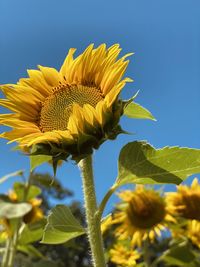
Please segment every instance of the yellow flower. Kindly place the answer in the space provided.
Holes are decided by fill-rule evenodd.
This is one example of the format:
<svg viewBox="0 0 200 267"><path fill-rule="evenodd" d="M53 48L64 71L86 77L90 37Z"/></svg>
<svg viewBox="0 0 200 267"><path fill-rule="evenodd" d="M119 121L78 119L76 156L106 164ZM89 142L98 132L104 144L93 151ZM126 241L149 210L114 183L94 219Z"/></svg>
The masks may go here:
<svg viewBox="0 0 200 267"><path fill-rule="evenodd" d="M42 200L37 198L32 198L34 199L30 199L27 203L28 203L32 205L32 209L26 214L24 215L22 219L24 223L29 224L36 222L44 218L44 215L42 210L40 207ZM1 218L3 219L0 219L0 243L7 241L5 240L14 234L13 229L9 219L5 218ZM8 193L8 197L11 202L14 203L20 203L17 193L13 190L10 190Z"/></svg>
<svg viewBox="0 0 200 267"><path fill-rule="evenodd" d="M6 219L0 219L0 243L3 242L5 242L7 238L11 235L11 231L9 223L10 222Z"/></svg>
<svg viewBox="0 0 200 267"><path fill-rule="evenodd" d="M101 224L101 233L104 234L109 228L112 223L112 217L110 213L107 217L102 219Z"/></svg>
<svg viewBox="0 0 200 267"><path fill-rule="evenodd" d="M18 197L15 191L13 190L9 190L8 194L8 198L13 202L18 202Z"/></svg>
<svg viewBox="0 0 200 267"><path fill-rule="evenodd" d="M31 204L32 208L28 213L24 215L23 220L26 224L33 223L42 219L44 216L42 209L40 207L42 200L37 198L33 198L28 201L29 204ZM15 191L14 190L10 190L8 194L9 199L13 202L15 203L19 202L18 199L18 197Z"/></svg>
<svg viewBox="0 0 200 267"><path fill-rule="evenodd" d="M173 192L167 193L167 208L170 213L174 216L177 216L185 219L196 220L200 221L200 185L197 178L195 178L190 186L185 185L181 185L177 186L177 192Z"/></svg>
<svg viewBox="0 0 200 267"><path fill-rule="evenodd" d="M122 79L129 61L125 60L128 54L118 59L117 58L121 50L117 44L112 46L107 49L104 43L94 50L93 45L89 45L83 53L74 59L73 55L76 49L71 48L59 72L53 68L38 66L40 70L28 70L29 78L20 79L17 84L10 84L2 85L2 90L7 99L0 100L0 105L9 109L14 113L10 114L2 114L0 117L0 124L14 128L9 132L5 132L0 136L7 139L11 142L17 141L22 150L27 151L32 147L32 154L46 154L51 155L55 158L65 159L70 155L75 159L83 157L92 152L92 148L98 148L101 143L108 139L114 139L122 131L119 125L119 119L123 112L124 103L118 97L124 85L132 80L128 78Z"/></svg>
<svg viewBox="0 0 200 267"><path fill-rule="evenodd" d="M23 220L26 224L33 223L42 219L44 216L42 209L39 207L41 204L42 200L40 199L34 198L36 199L32 199L27 202L30 203L32 205L32 209L23 217Z"/></svg>
<svg viewBox="0 0 200 267"><path fill-rule="evenodd" d="M198 247L200 250L200 222L195 220L192 220L188 222L187 231L187 233L185 233L189 239L190 239L192 243Z"/></svg>
<svg viewBox="0 0 200 267"><path fill-rule="evenodd" d="M134 247L136 245L140 247L142 245L142 241L147 240L153 242L156 236L161 236L161 231L166 229L168 220L169 221L174 219L166 213L166 205L164 200L158 193L151 189L146 189L141 185L136 187L135 191L128 190L122 191L119 195L123 202L119 204L120 211L115 213L113 217L114 217L112 224L118 224L117 228L115 229L115 233L118 238L122 240L124 239L131 238L131 243Z"/></svg>
<svg viewBox="0 0 200 267"><path fill-rule="evenodd" d="M125 246L121 244L116 244L113 249L112 248L109 252L110 256L110 260L118 266L123 267L131 267L136 266L136 262L140 257L139 253L135 250L131 249L129 249Z"/></svg>

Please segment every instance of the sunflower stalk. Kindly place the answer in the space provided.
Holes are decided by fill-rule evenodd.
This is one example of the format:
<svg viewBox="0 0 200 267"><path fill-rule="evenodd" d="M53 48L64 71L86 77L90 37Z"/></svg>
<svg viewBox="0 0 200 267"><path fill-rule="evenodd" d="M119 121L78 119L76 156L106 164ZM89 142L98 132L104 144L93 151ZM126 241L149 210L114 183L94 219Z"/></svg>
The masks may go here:
<svg viewBox="0 0 200 267"><path fill-rule="evenodd" d="M97 214L98 209L96 199L95 189L93 176L92 157L91 155L90 155L80 161L79 166L82 174L83 188L84 197L85 203L85 209L87 224L87 232L91 250L92 256L93 266L96 267L106 267L106 264L104 256L103 242L102 238L100 225L101 225L100 221L100 217Z"/></svg>

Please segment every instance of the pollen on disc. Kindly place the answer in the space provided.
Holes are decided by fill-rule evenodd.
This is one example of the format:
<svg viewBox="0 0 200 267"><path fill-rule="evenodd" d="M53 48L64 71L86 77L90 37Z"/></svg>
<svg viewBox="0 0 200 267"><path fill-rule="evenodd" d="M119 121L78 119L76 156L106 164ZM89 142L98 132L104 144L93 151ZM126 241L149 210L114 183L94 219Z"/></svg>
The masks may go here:
<svg viewBox="0 0 200 267"><path fill-rule="evenodd" d="M82 107L85 104L89 104L94 107L96 107L97 103L103 99L102 93L98 88L79 85L75 85L71 86L62 85L51 94L45 101L42 105L39 124L41 131L45 132L49 131L58 130L67 130L67 126L69 118L72 113L72 108L74 102Z"/></svg>

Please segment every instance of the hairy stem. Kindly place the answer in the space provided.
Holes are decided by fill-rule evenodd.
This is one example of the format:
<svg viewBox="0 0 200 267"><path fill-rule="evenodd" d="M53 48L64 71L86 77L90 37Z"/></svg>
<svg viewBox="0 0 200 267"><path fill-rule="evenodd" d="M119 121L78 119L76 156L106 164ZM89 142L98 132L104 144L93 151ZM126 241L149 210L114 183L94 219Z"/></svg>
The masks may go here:
<svg viewBox="0 0 200 267"><path fill-rule="evenodd" d="M92 156L89 156L80 161L79 166L81 170L82 175L83 189L84 194L85 208L87 224L87 232L90 245L92 254L93 266L96 267L106 267L103 248L103 243L101 234L100 223L100 218L97 214L97 206L95 190L93 174L92 160Z"/></svg>

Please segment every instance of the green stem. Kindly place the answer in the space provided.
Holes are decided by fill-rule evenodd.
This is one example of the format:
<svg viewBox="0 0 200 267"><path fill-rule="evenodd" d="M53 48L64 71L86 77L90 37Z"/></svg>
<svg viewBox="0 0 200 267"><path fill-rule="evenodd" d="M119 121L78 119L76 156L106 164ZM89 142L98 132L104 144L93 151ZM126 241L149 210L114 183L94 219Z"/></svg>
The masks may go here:
<svg viewBox="0 0 200 267"><path fill-rule="evenodd" d="M117 188L118 187L117 185L113 185L106 194L103 199L100 205L99 206L98 211L97 213L100 219L101 220L103 212L108 201L111 196Z"/></svg>
<svg viewBox="0 0 200 267"><path fill-rule="evenodd" d="M144 241L143 251L144 255L143 253L145 265L146 267L150 267L151 265L150 257L149 250L149 240L148 239Z"/></svg>
<svg viewBox="0 0 200 267"><path fill-rule="evenodd" d="M14 263L14 260L17 248L18 238L19 234L19 230L21 226L22 219L20 219L22 218L18 219L16 229L14 234L11 240L11 243L9 249L9 256L8 260L7 265L6 267L13 267Z"/></svg>
<svg viewBox="0 0 200 267"><path fill-rule="evenodd" d="M89 156L80 161L79 166L81 170L82 173L83 189L85 204L85 208L87 224L87 232L90 245L92 254L93 266L96 267L106 267L106 265L104 255L103 244L100 226L100 219L98 215L97 217L97 206L95 190L93 175L92 158L92 156Z"/></svg>
<svg viewBox="0 0 200 267"><path fill-rule="evenodd" d="M9 250L11 239L9 239L11 238L7 239L5 248L5 252L4 252L2 260L1 267L7 267L8 263L7 265L8 262L10 249Z"/></svg>
<svg viewBox="0 0 200 267"><path fill-rule="evenodd" d="M21 218L18 218L16 222L16 227L14 235L9 237L6 243L5 251L3 257L1 267L13 267L14 263L14 258L16 253L18 238L19 231L21 224Z"/></svg>

